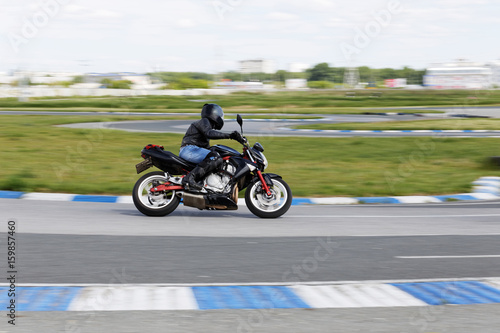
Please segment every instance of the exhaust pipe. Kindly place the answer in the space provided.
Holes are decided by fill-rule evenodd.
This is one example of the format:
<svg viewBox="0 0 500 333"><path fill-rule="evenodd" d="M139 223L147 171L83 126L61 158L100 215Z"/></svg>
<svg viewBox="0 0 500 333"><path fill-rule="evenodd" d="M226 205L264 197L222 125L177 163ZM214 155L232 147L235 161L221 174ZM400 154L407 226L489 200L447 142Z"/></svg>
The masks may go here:
<svg viewBox="0 0 500 333"><path fill-rule="evenodd" d="M203 195L198 195L185 192L183 194L183 202L185 206L193 207L197 208L201 210L206 208L206 203L205 199Z"/></svg>
<svg viewBox="0 0 500 333"><path fill-rule="evenodd" d="M210 195L202 195L183 192L183 202L185 206L193 207L197 208L201 210L206 209L229 210L237 210L238 208L237 203L231 199L224 196Z"/></svg>

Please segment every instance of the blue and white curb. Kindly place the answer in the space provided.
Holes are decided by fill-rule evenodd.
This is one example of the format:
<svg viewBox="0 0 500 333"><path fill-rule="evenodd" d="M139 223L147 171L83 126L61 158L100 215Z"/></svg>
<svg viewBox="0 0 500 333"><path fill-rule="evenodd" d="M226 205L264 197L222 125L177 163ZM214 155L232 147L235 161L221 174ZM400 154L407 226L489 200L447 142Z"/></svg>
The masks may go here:
<svg viewBox="0 0 500 333"><path fill-rule="evenodd" d="M346 198L339 198L335 197L331 198L318 198L302 199L302 204L354 204L371 203L396 204L429 203L439 203L451 201L485 200L491 200L500 199L500 177L482 177L471 183L474 185L471 193L431 196L405 196L383 197L368 197Z"/></svg>
<svg viewBox="0 0 500 333"><path fill-rule="evenodd" d="M280 127L279 130L294 132L304 132L327 133L339 133L364 134L368 133L372 134L395 133L461 133L465 134L478 133L500 133L500 130L331 130L309 129L298 129L286 127Z"/></svg>
<svg viewBox="0 0 500 333"><path fill-rule="evenodd" d="M15 298L16 311L107 311L194 310L239 309L346 308L379 307L397 307L443 305L488 304L500 303L500 277L478 280L433 281L369 283L317 283L289 285L215 285L178 286L158 285L95 285L73 286L17 286ZM0 289L0 307L5 310L13 298L9 295L9 287L2 285Z"/></svg>
<svg viewBox="0 0 500 333"><path fill-rule="evenodd" d="M133 203L131 196L117 196L95 195L80 195L76 194L54 193L35 193L37 192L30 193L11 191L0 191L0 198L5 199L17 199L32 200L55 201L81 202L112 203Z"/></svg>
<svg viewBox="0 0 500 333"><path fill-rule="evenodd" d="M474 187L473 190L474 193L479 193L490 194L496 196L500 196L500 177L483 177L473 182Z"/></svg>
<svg viewBox="0 0 500 333"><path fill-rule="evenodd" d="M472 183L474 185L471 193L431 196L404 196L382 197L353 197L307 198L294 198L292 202L293 206L302 205L338 205L361 204L404 204L439 203L451 201L488 200L500 199L500 177L482 177ZM103 203L134 203L131 196L84 195L55 193L28 193L12 191L0 191L0 198L9 199L39 200L54 201L88 202ZM245 205L244 200L240 198L238 205Z"/></svg>

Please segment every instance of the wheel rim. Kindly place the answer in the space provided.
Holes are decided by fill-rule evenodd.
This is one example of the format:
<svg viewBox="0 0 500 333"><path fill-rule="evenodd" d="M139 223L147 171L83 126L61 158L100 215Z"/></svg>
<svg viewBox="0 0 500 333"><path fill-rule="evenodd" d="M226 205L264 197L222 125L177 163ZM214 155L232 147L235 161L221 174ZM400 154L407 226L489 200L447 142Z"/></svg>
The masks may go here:
<svg viewBox="0 0 500 333"><path fill-rule="evenodd" d="M262 188L261 182L256 183L250 190L250 199L253 206L258 209L262 211L269 212L273 212L277 211L286 205L288 197L288 193L286 187L280 182L273 180L273 186L270 186L271 196L267 196L267 195Z"/></svg>
<svg viewBox="0 0 500 333"><path fill-rule="evenodd" d="M153 182L157 181L161 184L166 182L166 178L158 175L159 176L152 176L147 178L142 181L137 190L137 196L141 203L145 206L151 209L161 209L166 207L171 203L175 196L175 191L171 191L155 194L151 194L150 190L154 187ZM155 185L158 186L158 184Z"/></svg>

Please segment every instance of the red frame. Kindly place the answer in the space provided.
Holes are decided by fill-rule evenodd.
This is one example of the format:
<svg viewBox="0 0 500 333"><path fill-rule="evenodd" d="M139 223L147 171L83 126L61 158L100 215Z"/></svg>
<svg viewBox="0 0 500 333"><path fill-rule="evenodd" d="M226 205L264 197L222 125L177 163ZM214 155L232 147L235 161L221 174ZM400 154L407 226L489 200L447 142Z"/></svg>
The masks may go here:
<svg viewBox="0 0 500 333"><path fill-rule="evenodd" d="M171 185L171 183L167 183L169 184L162 184L151 189L150 192L154 193L157 192L165 191L178 190L183 190L184 188L183 186L177 185Z"/></svg>

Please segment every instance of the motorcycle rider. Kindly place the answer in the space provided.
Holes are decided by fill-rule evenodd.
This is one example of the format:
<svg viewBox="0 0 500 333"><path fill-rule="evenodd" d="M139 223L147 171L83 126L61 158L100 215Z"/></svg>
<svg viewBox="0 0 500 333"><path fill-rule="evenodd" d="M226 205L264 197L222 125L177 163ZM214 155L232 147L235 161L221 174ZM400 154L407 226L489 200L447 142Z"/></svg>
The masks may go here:
<svg viewBox="0 0 500 333"><path fill-rule="evenodd" d="M188 161L199 164L190 173L183 178L182 183L188 190L200 190L204 187L198 181L202 180L204 176L218 169L222 164L222 157L215 151L210 149L210 139L232 139L241 143L244 139L238 131L234 131L231 133L220 132L224 124L224 113L222 108L216 104L204 104L201 113L201 119L192 123L188 129L182 141L179 156Z"/></svg>

